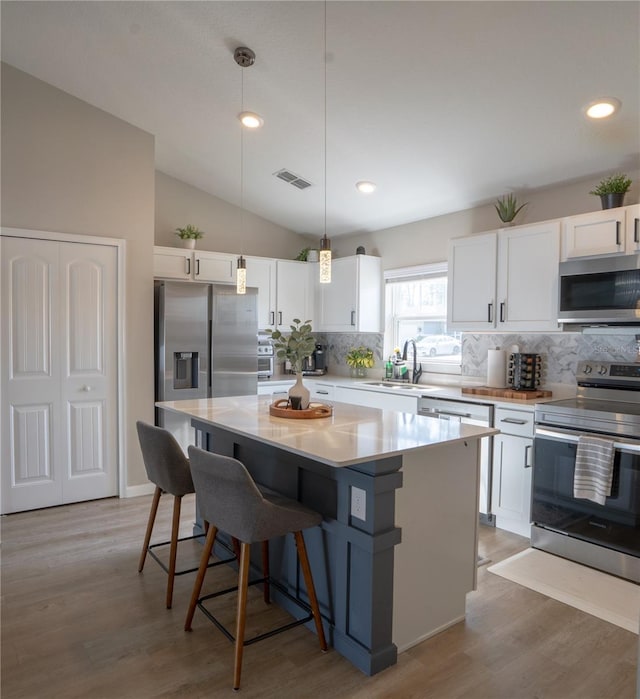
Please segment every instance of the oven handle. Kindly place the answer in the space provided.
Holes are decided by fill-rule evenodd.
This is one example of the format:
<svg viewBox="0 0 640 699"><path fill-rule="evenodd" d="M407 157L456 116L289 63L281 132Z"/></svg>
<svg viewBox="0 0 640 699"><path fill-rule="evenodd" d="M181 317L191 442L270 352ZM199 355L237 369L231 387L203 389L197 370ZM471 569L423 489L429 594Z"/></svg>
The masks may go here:
<svg viewBox="0 0 640 699"><path fill-rule="evenodd" d="M576 443L577 443L580 435L575 433L554 431L536 427L534 437L543 437ZM614 444L614 449L623 452L636 453L640 453L640 444L638 444L627 442L616 442Z"/></svg>

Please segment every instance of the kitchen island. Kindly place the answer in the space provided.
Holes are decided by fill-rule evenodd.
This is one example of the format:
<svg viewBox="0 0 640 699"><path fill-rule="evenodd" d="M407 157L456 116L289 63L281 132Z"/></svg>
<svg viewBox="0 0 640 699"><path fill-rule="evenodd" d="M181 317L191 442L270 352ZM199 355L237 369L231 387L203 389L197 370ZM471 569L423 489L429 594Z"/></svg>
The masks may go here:
<svg viewBox="0 0 640 699"><path fill-rule="evenodd" d="M244 396L159 403L160 407L191 416L199 447L242 460L257 482L301 502L323 514L323 525L304 533L328 639L335 649L368 675L394 664L402 651L464 618L466 594L475 588L476 578L480 439L496 433L495 429L450 423L413 414L334 403L331 417L303 420L274 417L269 415L270 396ZM286 539L271 543L271 573L294 595L306 602L306 593L298 571L294 543ZM294 615L301 612L284 597L273 597Z"/></svg>

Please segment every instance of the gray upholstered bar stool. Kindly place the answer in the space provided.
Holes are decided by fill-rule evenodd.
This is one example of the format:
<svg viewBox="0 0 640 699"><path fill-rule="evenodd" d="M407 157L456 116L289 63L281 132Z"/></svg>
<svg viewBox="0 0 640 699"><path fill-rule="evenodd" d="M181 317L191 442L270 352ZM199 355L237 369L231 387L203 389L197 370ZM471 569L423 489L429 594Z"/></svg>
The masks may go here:
<svg viewBox="0 0 640 699"><path fill-rule="evenodd" d="M143 546L139 561L138 572L142 572L147 553L168 573L166 600L166 608L171 609L175 576L197 571L198 566L176 571L177 542L203 537L200 535L178 538L180 520L181 502L183 496L195 492L188 460L174 437L165 429L139 421L136 425L143 458L149 480L156 485L152 502ZM161 495L165 492L174 495L172 528L170 540L150 545L150 541ZM154 553L153 548L170 545L169 567ZM235 557L208 564L210 566L228 562Z"/></svg>
<svg viewBox="0 0 640 699"><path fill-rule="evenodd" d="M242 463L235 459L215 454L190 446L189 457L196 495L201 514L210 524L185 623L185 630L190 630L197 605L235 645L234 689L239 689L244 646L314 619L321 650L327 649L320 613L302 530L319 525L322 520L321 515L295 501L276 495L263 495ZM249 583L250 543L265 542L271 538L283 536L293 532L310 603L310 608L279 587L281 592L309 613L306 617L245 641L245 628L248 585L263 582L265 578ZM219 528L240 541L241 552L237 587L199 597L206 572L207 563ZM238 589L235 637L202 605L203 601ZM269 580L275 587L276 582Z"/></svg>

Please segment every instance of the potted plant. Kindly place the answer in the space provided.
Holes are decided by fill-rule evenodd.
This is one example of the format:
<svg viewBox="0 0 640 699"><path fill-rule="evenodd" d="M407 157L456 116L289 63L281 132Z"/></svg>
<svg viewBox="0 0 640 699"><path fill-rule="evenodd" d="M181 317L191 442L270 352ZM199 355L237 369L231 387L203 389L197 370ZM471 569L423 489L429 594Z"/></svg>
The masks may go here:
<svg viewBox="0 0 640 699"><path fill-rule="evenodd" d="M373 350L367 347L360 346L358 347L352 347L346 356L346 363L350 366L354 377L365 377L367 374L367 369L372 368L375 362Z"/></svg>
<svg viewBox="0 0 640 699"><path fill-rule="evenodd" d="M304 247L298 254L295 259L296 261L314 262L318 262L318 250L308 247Z"/></svg>
<svg viewBox="0 0 640 699"><path fill-rule="evenodd" d="M195 226L189 224L183 228L176 228L176 234L181 240L184 248L190 249L194 249L196 240L203 238L204 233Z"/></svg>
<svg viewBox="0 0 640 699"><path fill-rule="evenodd" d="M518 207L517 202L517 198L511 193L497 200L494 205L500 219L504 223L512 223L517 215L529 202L526 202Z"/></svg>
<svg viewBox="0 0 640 699"><path fill-rule="evenodd" d="M601 198L602 209L617 208L623 206L624 196L632 184L632 180L623 174L616 174L603 179L598 185L590 194L598 196Z"/></svg>
<svg viewBox="0 0 640 699"><path fill-rule="evenodd" d="M304 360L311 355L315 348L315 339L312 333L311 321L307 320L303 323L298 319L293 319L293 323L290 327L292 332L285 336L280 330L266 331L272 338L277 358L281 360L286 360L290 363L292 371L296 374L296 382L289 392L289 399L293 408L298 407L302 409L308 409L310 392L302 383L302 370Z"/></svg>

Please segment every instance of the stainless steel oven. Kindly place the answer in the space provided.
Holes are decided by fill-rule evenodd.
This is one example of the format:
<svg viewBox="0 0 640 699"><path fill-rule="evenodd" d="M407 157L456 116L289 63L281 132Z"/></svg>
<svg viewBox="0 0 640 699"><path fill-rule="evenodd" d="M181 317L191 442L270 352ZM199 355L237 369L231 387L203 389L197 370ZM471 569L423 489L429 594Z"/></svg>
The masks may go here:
<svg viewBox="0 0 640 699"><path fill-rule="evenodd" d="M274 372L274 350L273 345L267 336L260 335L258 339L257 353L258 367L257 373L258 379L267 379L272 377Z"/></svg>
<svg viewBox="0 0 640 699"><path fill-rule="evenodd" d="M535 423L532 496L532 546L563 556L636 582L640 582L640 364L582 362L578 368L578 398L569 400L553 401L535 406ZM603 437L613 442L614 453L611 492L602 505L587 499L574 497L574 474L578 442L582 435Z"/></svg>

